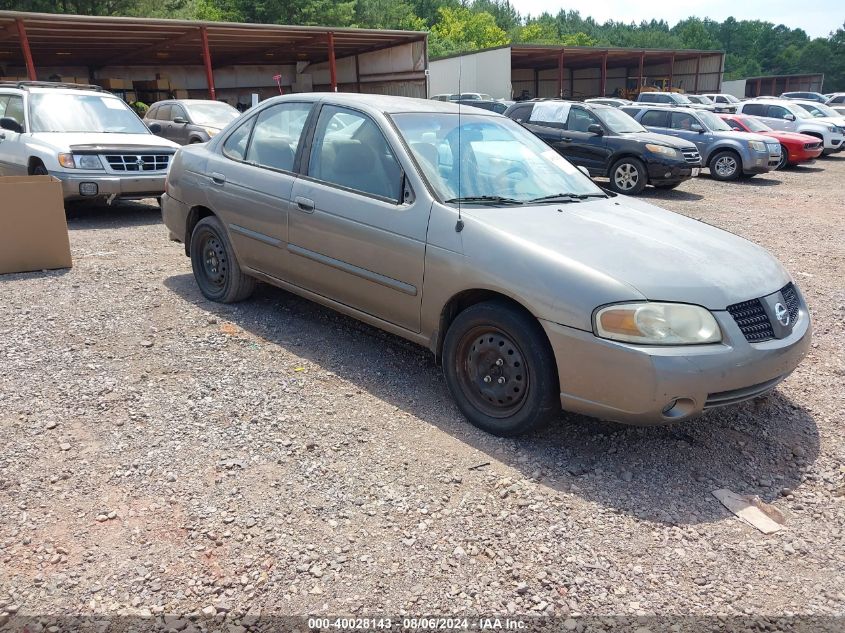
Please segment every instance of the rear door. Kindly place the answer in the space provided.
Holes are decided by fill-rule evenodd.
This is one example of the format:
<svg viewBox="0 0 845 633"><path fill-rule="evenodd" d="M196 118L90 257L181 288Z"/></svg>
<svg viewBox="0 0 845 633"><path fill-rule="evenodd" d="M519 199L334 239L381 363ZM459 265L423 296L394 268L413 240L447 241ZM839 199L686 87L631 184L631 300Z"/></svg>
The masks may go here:
<svg viewBox="0 0 845 633"><path fill-rule="evenodd" d="M431 206L422 197L415 199L411 191L403 187L403 171L398 154L374 119L361 111L333 105L323 105L310 144L306 173L294 183L293 196L295 205L290 214L291 273L294 283L323 296L414 332L420 332L420 310L428 220Z"/></svg>
<svg viewBox="0 0 845 633"><path fill-rule="evenodd" d="M225 223L240 262L245 266L280 279L288 279L287 259L288 221L293 183L296 179L295 166L303 130L313 103L305 101L280 103L263 109L242 123L230 133L221 146L221 151L210 158L207 168L209 199L213 209Z"/></svg>
<svg viewBox="0 0 845 633"><path fill-rule="evenodd" d="M549 102L536 102L531 109L527 119L521 123L530 131L560 152L561 150L560 144L571 104L568 103L551 101Z"/></svg>
<svg viewBox="0 0 845 633"><path fill-rule="evenodd" d="M669 121L669 110L646 110L639 119L640 124L652 131L663 134L670 134L671 132Z"/></svg>
<svg viewBox="0 0 845 633"><path fill-rule="evenodd" d="M604 127L595 115L585 109L574 105L570 110L567 121L566 129L562 135L559 152L575 164L586 167L593 175L605 175L609 166L608 163L611 151L604 136L587 130L592 125L597 125L603 129Z"/></svg>

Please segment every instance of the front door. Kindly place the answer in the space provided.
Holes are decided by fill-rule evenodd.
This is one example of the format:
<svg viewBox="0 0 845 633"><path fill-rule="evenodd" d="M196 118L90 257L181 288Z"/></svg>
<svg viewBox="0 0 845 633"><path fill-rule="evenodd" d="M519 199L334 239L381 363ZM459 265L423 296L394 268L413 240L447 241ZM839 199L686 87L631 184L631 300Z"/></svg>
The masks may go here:
<svg viewBox="0 0 845 633"><path fill-rule="evenodd" d="M701 123L697 118L690 114L682 112L671 112L670 117L670 135L692 142L696 145L702 157L706 156L707 150L713 143L714 139L712 135Z"/></svg>
<svg viewBox="0 0 845 633"><path fill-rule="evenodd" d="M798 126L796 117L786 108L782 106L769 104L767 108L766 116L764 120L769 126L775 129L789 131L796 131Z"/></svg>
<svg viewBox="0 0 845 633"><path fill-rule="evenodd" d="M300 138L312 106L309 102L295 103L288 102L266 108L242 123L230 133L221 146L221 151L210 158L206 171L209 199L212 207L225 224L240 262L250 268L281 279L288 279L288 218L291 202L291 192L295 178L295 162L300 143Z"/></svg>
<svg viewBox="0 0 845 633"><path fill-rule="evenodd" d="M28 172L28 157L22 134L10 130L0 129L0 176L25 176ZM23 99L20 95L0 94L0 118L6 117L15 120L25 131L25 119Z"/></svg>
<svg viewBox="0 0 845 633"><path fill-rule="evenodd" d="M169 138L175 142L182 145L188 144L189 138L189 133L188 116L183 107L178 104L172 104L170 112L170 134ZM177 122L178 118L181 122Z"/></svg>
<svg viewBox="0 0 845 633"><path fill-rule="evenodd" d="M594 175L607 175L610 153L606 140L603 135L588 130L591 125L598 125L601 129L605 128L593 114L582 108L575 106L569 112L566 129L562 134L559 152L576 165L584 166Z"/></svg>
<svg viewBox="0 0 845 633"><path fill-rule="evenodd" d="M290 263L293 282L313 292L415 332L420 332L420 308L430 204L415 200L412 192L404 186L403 171L395 151L375 121L359 111L324 104L317 120L305 173L293 186L293 205L290 215Z"/></svg>

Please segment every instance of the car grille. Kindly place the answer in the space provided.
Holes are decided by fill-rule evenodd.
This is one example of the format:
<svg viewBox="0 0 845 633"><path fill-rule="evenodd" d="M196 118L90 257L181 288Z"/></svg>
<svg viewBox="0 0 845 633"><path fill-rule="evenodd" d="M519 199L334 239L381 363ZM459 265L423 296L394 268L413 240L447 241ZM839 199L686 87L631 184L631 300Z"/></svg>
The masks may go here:
<svg viewBox="0 0 845 633"><path fill-rule="evenodd" d="M773 327L767 315L760 299L753 299L728 306L727 310L732 316L747 340L752 343L770 340L775 337ZM798 319L800 307L798 295L794 286L791 282L780 290L790 316L790 322L794 324Z"/></svg>
<svg viewBox="0 0 845 633"><path fill-rule="evenodd" d="M170 155L166 154L145 154L141 155L133 154L112 154L104 156L111 170L117 172L151 172L166 171L169 163Z"/></svg>
<svg viewBox="0 0 845 633"><path fill-rule="evenodd" d="M767 393L773 389L780 382L785 379L786 375L782 375L763 383L743 388L728 391L709 394L704 405L705 409L730 405L758 397Z"/></svg>
<svg viewBox="0 0 845 633"><path fill-rule="evenodd" d="M789 313L791 323L795 323L797 321L799 313L799 302L796 290L793 284L791 282L781 290L782 295L786 303L786 306Z"/></svg>
<svg viewBox="0 0 845 633"><path fill-rule="evenodd" d="M698 151L694 149L684 149L683 154L684 158L687 163L696 164L700 163L701 159L700 155Z"/></svg>
<svg viewBox="0 0 845 633"><path fill-rule="evenodd" d="M804 145L804 149L810 150L814 150L818 149L822 146L822 142L817 142L815 143L807 143Z"/></svg>
<svg viewBox="0 0 845 633"><path fill-rule="evenodd" d="M750 342L760 342L772 339L774 338L774 331L768 317L765 312L762 302L758 299L753 299L728 306L727 310L734 319L745 337Z"/></svg>

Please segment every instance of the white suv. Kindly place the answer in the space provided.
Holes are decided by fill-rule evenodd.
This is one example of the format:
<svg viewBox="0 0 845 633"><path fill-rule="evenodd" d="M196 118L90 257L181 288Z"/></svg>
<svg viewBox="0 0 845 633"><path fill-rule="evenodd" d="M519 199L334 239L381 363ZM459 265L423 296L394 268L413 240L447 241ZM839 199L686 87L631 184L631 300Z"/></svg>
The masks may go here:
<svg viewBox="0 0 845 633"><path fill-rule="evenodd" d="M757 99L745 101L739 104L737 113L758 118L774 129L805 134L819 138L823 141L824 154L842 151L845 147L845 130L839 119L815 117L806 110L794 102L784 99Z"/></svg>
<svg viewBox="0 0 845 633"><path fill-rule="evenodd" d="M135 113L119 98L94 86L77 86L39 82L0 83L0 176L48 174L62 180L65 199L105 198L109 203L118 198L136 199L162 196L170 160L179 146L169 140L153 135Z"/></svg>

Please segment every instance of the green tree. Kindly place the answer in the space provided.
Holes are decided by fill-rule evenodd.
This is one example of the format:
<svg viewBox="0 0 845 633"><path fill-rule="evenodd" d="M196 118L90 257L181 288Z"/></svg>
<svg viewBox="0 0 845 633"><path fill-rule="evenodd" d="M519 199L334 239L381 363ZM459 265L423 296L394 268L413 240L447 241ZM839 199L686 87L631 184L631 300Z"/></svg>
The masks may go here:
<svg viewBox="0 0 845 633"><path fill-rule="evenodd" d="M442 7L439 10L439 19L432 29L429 41L429 50L431 55L435 57L461 51L467 51L504 45L509 42L507 34L497 25L493 16L485 12L475 12L463 7L452 8Z"/></svg>

